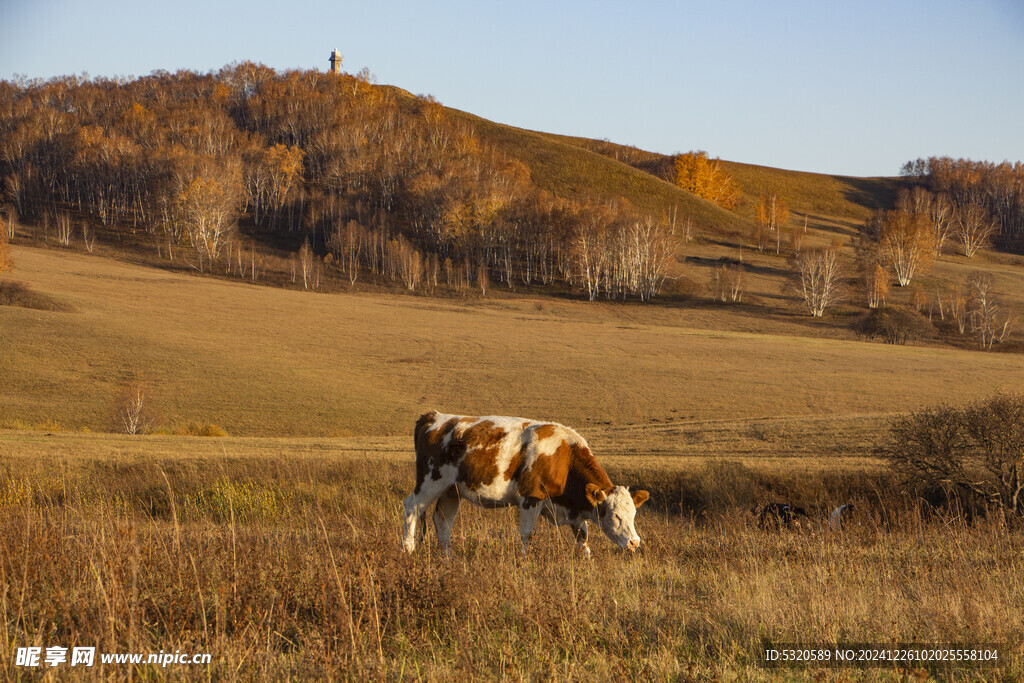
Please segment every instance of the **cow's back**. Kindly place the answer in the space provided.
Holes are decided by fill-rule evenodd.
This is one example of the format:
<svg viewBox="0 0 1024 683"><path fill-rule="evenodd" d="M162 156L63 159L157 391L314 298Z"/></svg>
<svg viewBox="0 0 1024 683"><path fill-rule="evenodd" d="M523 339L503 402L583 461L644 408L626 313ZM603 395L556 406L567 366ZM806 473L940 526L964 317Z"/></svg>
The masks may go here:
<svg viewBox="0 0 1024 683"><path fill-rule="evenodd" d="M563 491L575 450L582 448L589 455L585 440L573 430L560 424L513 417L495 416L473 417L445 414L432 411L420 417L415 430L417 465L417 492L426 478L435 481L451 479L463 495L483 504L516 504L524 497L546 498L560 495Z"/></svg>

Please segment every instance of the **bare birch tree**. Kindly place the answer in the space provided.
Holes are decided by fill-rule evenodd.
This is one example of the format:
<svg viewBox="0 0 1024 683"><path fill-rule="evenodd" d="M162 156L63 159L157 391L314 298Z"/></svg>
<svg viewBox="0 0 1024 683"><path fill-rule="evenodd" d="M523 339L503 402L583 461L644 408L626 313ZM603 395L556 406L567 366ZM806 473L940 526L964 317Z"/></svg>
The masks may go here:
<svg viewBox="0 0 1024 683"><path fill-rule="evenodd" d="M880 252L885 260L892 267L900 286L909 285L915 273L926 270L934 258L934 239L931 228L925 214L913 214L902 210L886 211L879 227L878 243Z"/></svg>
<svg viewBox="0 0 1024 683"><path fill-rule="evenodd" d="M14 269L14 262L11 256L11 250L9 244L8 232L6 226L0 225L0 274Z"/></svg>
<svg viewBox="0 0 1024 683"><path fill-rule="evenodd" d="M773 191L766 195L762 195L755 210L755 215L757 223L760 228L757 232L756 238L758 249L762 251L770 240L775 242L776 254L780 253L783 229L789 217L789 210L787 204Z"/></svg>
<svg viewBox="0 0 1024 683"><path fill-rule="evenodd" d="M797 287L812 317L821 317L825 310L839 301L841 296L840 281L839 247L834 245L828 248L806 249L794 257L798 278Z"/></svg>
<svg viewBox="0 0 1024 683"><path fill-rule="evenodd" d="M88 253L93 253L96 240L96 234L90 229L87 221L83 221L81 224L81 228L83 240L83 243Z"/></svg>
<svg viewBox="0 0 1024 683"><path fill-rule="evenodd" d="M932 225L934 242L933 249L935 256L939 255L954 226L954 206L946 194L941 193L934 196L928 207L928 214Z"/></svg>
<svg viewBox="0 0 1024 683"><path fill-rule="evenodd" d="M138 379L132 379L122 383L116 390L114 401L115 422L120 430L126 434L133 435L143 433L152 427L152 413L150 409L148 390L142 381Z"/></svg>
<svg viewBox="0 0 1024 683"><path fill-rule="evenodd" d="M69 247L72 233L72 222L70 216L65 212L61 212L56 215L55 220L55 224L58 244Z"/></svg>
<svg viewBox="0 0 1024 683"><path fill-rule="evenodd" d="M729 301L736 302L741 301L744 289L744 279L743 268L740 264L730 268L726 263L719 268L715 268L712 275L713 300L725 302Z"/></svg>
<svg viewBox="0 0 1024 683"><path fill-rule="evenodd" d="M478 266L476 274L476 283L481 291L481 296L486 297L487 290L489 285L489 279L487 265L482 259Z"/></svg>
<svg viewBox="0 0 1024 683"><path fill-rule="evenodd" d="M947 288L945 294L946 307L947 307L958 328L959 334L963 335L966 331L968 319L968 297L962 285L958 283Z"/></svg>
<svg viewBox="0 0 1024 683"><path fill-rule="evenodd" d="M968 280L971 293L970 306L970 323L972 332L977 336L982 349L990 350L995 343L1003 342L1010 330L1012 319L1004 310L998 296L993 290L994 281L991 275L984 273L973 273Z"/></svg>
<svg viewBox="0 0 1024 683"><path fill-rule="evenodd" d="M184 188L176 198L175 205L177 220L200 260L199 271L203 270L203 260L213 263L218 259L225 242L234 226L239 204L240 193L237 169L232 168L220 169L208 168L185 182Z"/></svg>
<svg viewBox="0 0 1024 683"><path fill-rule="evenodd" d="M992 235L995 231L995 224L991 219L987 210L981 205L974 203L969 203L959 208L956 212L953 230L955 236L960 244L963 255L969 258L973 257L979 249L987 245Z"/></svg>
<svg viewBox="0 0 1024 683"><path fill-rule="evenodd" d="M298 263L301 274L304 289L309 290L313 280L314 259L314 255L307 238L303 243L298 253Z"/></svg>

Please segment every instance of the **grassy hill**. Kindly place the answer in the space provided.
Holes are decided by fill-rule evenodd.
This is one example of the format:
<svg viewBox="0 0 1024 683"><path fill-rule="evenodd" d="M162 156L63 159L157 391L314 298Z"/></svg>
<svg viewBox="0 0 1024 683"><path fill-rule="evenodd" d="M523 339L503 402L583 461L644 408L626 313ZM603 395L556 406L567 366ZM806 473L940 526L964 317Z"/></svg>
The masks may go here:
<svg viewBox="0 0 1024 683"><path fill-rule="evenodd" d="M447 108L448 117L472 128L487 145L523 162L535 186L564 198L624 199L642 211L693 223L696 240L679 244L665 293L655 302L660 307L684 307L707 321L707 329L772 333L780 324L793 336L848 337L850 324L865 311L857 286L852 244L865 220L876 208L891 206L901 181L893 178L859 178L792 171L732 162L722 163L743 190L743 200L735 211L726 211L671 184L672 156L603 141L531 131L490 121L465 112ZM807 223L806 245L827 245L837 238L848 247L842 256L848 285L846 300L824 324L807 320L793 288L793 268L786 255L752 250L753 209L760 192L778 191L792 208L791 224ZM975 270L989 271L996 277L996 290L1006 297L1010 308L1024 310L1018 257L988 252L971 261L947 252L931 270L916 277L915 285L928 289L934 309L936 287L959 280ZM243 219L240 255L261 262L260 283L295 289L301 286L295 275L297 254L304 235L300 230L269 232ZM166 240L130 226L92 226L100 237L96 252L186 273L195 267L186 245L176 249L178 261L169 261ZM337 268L324 268L323 290L386 293L405 290L399 282L365 272L353 288ZM745 282L742 306L710 302L711 284L723 264L743 265ZM517 280L516 291L498 294L560 300L573 295L572 286L560 281L549 287L523 286ZM53 233L40 218L18 228L17 244L53 244ZM384 86L406 114L414 115L423 102L401 89ZM971 341L943 329L931 335L932 342L969 346ZM909 288L892 292L890 302L906 304L911 298ZM72 236L70 249L82 249L77 234ZM88 220L88 216L71 211L74 222ZM314 238L314 247L323 257L325 247Z"/></svg>
<svg viewBox="0 0 1024 683"><path fill-rule="evenodd" d="M66 312L0 306L0 378L0 427L56 422L73 428L108 429L115 385L131 372L145 378L166 424L208 420L235 434L290 435L405 434L415 417L429 408L468 413L506 413L563 420L572 424L620 427L709 420L821 416L889 412L940 400L961 401L998 388L1024 385L1024 369L1017 356L932 347L897 347L855 341L849 333L823 320L808 333L808 318L742 316L730 309L651 307L547 299L445 300L387 294L317 294L192 277L89 255L16 247L17 277L35 291L74 309Z"/></svg>
<svg viewBox="0 0 1024 683"><path fill-rule="evenodd" d="M701 286L710 279L712 267L742 259L748 267L748 300L757 302L763 314L800 310L789 284L790 270L784 259L772 254L760 254L749 248L755 206L761 193L777 192L791 208L790 223L802 224L806 216L808 245L826 245L836 238L847 247L843 252L849 274L853 274L853 240L865 220L877 209L891 208L904 181L895 177L857 177L803 172L723 160L723 167L742 188L742 200L735 211L726 211L673 186L672 156L600 140L523 130L466 115L482 135L529 165L537 182L554 193L569 195L591 191L609 195L621 194L645 209L667 214L677 207L680 216L691 216L703 239L680 247L678 274ZM947 249L929 270L918 275L916 285L927 289L961 280L976 271L991 274L1011 310L1024 311L1024 262L1018 257L991 251L969 260ZM893 303L909 303L910 291L896 289L890 294ZM858 303L852 292L847 297L847 303Z"/></svg>
<svg viewBox="0 0 1024 683"><path fill-rule="evenodd" d="M557 196L565 198L586 198L591 197L624 198L637 208L657 215L668 214L675 209L683 215L690 215L696 224L711 233L738 229L744 226L745 219L680 189L650 168L620 161L614 150L638 150L599 141L524 129L493 121L454 108L445 108L449 115L473 128L482 140L524 163L529 170L531 179L537 186ZM392 86L382 86L408 109L415 108L416 97L409 92ZM641 152L651 158L663 158L657 154Z"/></svg>
<svg viewBox="0 0 1024 683"><path fill-rule="evenodd" d="M743 200L735 212L727 211L678 188L671 181L673 174L671 156L604 141L526 130L494 122L457 110L448 111L472 124L482 138L525 163L537 185L559 196L568 197L593 196L624 197L637 207L656 214L669 215L673 210L691 218L704 233L711 236L749 231L758 195L775 191L785 198L794 214L807 214L811 220L840 219L862 222L876 209L892 207L901 182L895 178L861 178L794 171L727 161L722 164L741 188Z"/></svg>
<svg viewBox="0 0 1024 683"><path fill-rule="evenodd" d="M741 187L743 200L737 212L745 218L753 218L753 208L760 194L775 192L785 198L793 212L820 217L847 218L864 220L877 208L891 208L901 181L896 178L864 178L796 171L723 160L723 168ZM674 174L671 155L655 153L606 141L577 137L542 134L551 139L605 156L670 182Z"/></svg>
<svg viewBox="0 0 1024 683"><path fill-rule="evenodd" d="M658 215L670 215L674 209L682 215L691 217L695 224L710 234L739 230L745 227L744 218L684 191L662 178L574 142L575 138L521 129L487 120L467 113L451 110L455 115L471 123L481 138L526 164L535 184L557 196L569 198L586 197L623 197L639 209Z"/></svg>

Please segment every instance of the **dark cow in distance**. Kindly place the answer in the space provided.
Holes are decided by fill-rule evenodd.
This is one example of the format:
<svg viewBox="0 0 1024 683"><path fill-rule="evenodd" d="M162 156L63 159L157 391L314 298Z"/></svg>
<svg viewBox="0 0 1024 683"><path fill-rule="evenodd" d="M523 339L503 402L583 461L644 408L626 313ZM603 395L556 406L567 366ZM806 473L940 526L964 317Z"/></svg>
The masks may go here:
<svg viewBox="0 0 1024 683"><path fill-rule="evenodd" d="M414 431L416 458L416 482L414 492L404 500L405 516L403 549L412 553L424 532L428 507L436 502L433 518L439 544L446 553L450 546L452 527L462 499L487 508L515 506L520 508L520 532L525 552L536 523L541 514L555 525L567 524L573 528L580 551L589 556L587 521L597 523L607 536L622 549L635 550L642 542L634 527L635 510L649 497L646 491L629 492L626 487L614 485L594 457L585 440L577 432L561 424L510 417L468 417L430 412L420 417Z"/></svg>
<svg viewBox="0 0 1024 683"><path fill-rule="evenodd" d="M763 528L775 527L776 528L787 527L800 524L799 517L807 518L807 514L804 508L781 502L773 502L765 504L761 509L759 515L759 525Z"/></svg>

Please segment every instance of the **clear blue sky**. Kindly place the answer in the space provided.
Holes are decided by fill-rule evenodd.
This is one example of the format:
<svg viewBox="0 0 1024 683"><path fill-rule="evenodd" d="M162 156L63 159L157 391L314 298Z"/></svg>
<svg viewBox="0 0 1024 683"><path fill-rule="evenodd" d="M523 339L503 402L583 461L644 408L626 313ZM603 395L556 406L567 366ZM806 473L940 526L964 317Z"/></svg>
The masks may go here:
<svg viewBox="0 0 1024 683"><path fill-rule="evenodd" d="M1024 160L1024 3L1020 0L901 0L787 1L732 0L604 2L600 0L491 2L365 0L361 2L268 1L0 0L0 79L20 74L37 77L86 72L91 75L144 75L156 69L209 71L234 61L255 60L276 68L326 68L330 51L337 46L350 73L367 66L379 81L437 97L442 103L514 126L599 138L666 153L702 148L721 158L801 170L860 175L895 175L903 161L920 156L947 155L993 160Z"/></svg>

